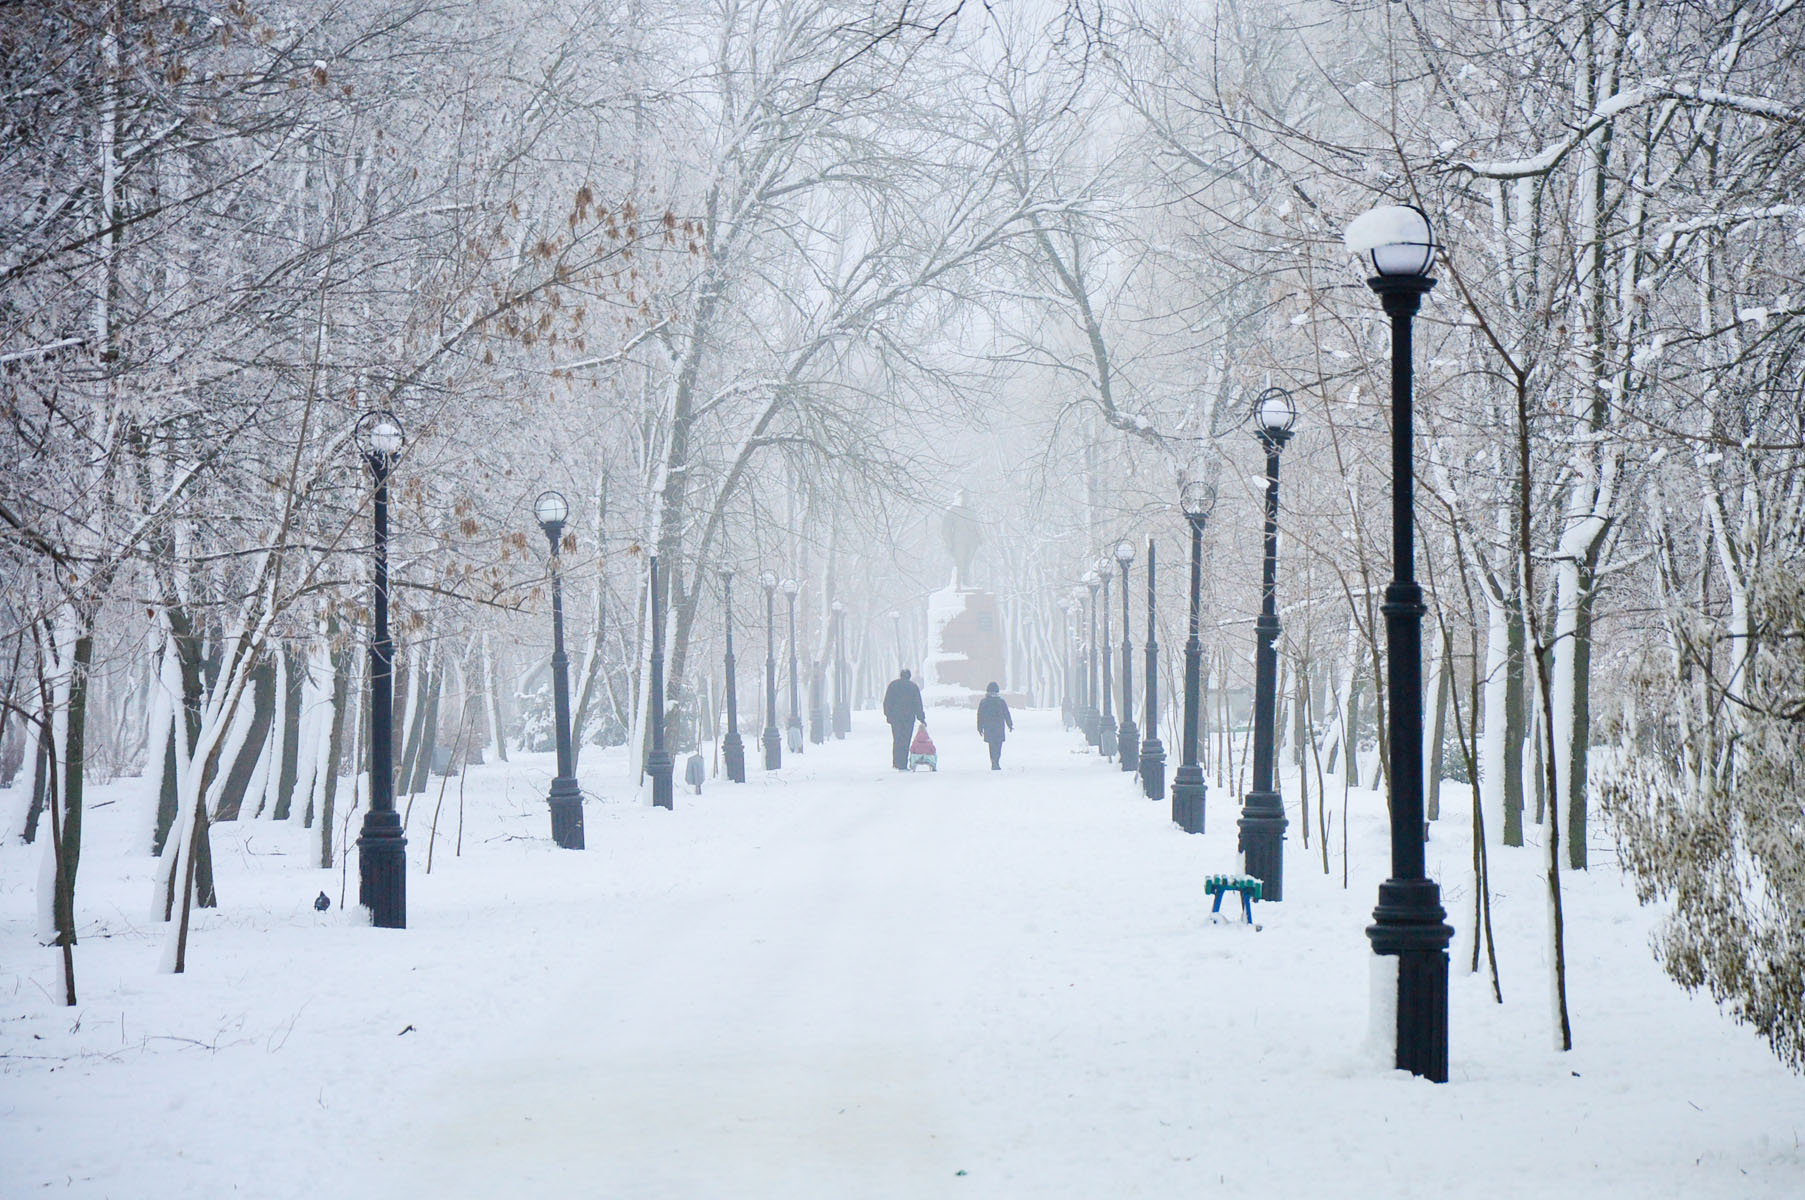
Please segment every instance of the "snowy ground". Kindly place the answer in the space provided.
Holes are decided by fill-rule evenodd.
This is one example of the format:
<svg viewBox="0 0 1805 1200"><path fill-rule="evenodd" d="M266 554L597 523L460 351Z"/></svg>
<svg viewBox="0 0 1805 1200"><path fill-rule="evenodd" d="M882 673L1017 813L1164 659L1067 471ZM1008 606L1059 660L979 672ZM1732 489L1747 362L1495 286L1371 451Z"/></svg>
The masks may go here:
<svg viewBox="0 0 1805 1200"><path fill-rule="evenodd" d="M449 781L431 875L424 872L433 795L414 803L407 931L360 928L338 908L341 876L304 867L312 832L250 820L215 830L222 908L199 917L185 977L156 974L162 930L148 925L147 788L133 779L95 790L81 874L80 1007L61 1007L57 956L33 941L38 850L0 848L0 1195L116 1197L892 1197L1413 1196L1805 1196L1805 1082L1779 1068L1759 1040L1664 980L1645 948L1651 922L1609 866L1566 879L1576 1050L1552 1051L1536 850L1494 854L1504 1007L1481 976L1466 975L1472 875L1464 818L1438 824L1430 858L1456 925L1451 1082L1439 1088L1378 1067L1365 1051L1370 955L1363 931L1386 865L1382 799L1353 794L1350 888L1342 890L1338 829L1331 877L1291 827L1284 903L1256 906L1263 931L1208 923L1202 876L1238 866L1230 797L1212 788L1205 837L1190 837L1046 713L1025 714L996 775L963 714L938 719L939 774L890 772L886 729L862 712L851 737L695 798L680 788L674 814L639 806L608 760L586 763L588 851L554 849L543 804L549 756L475 769L467 782L462 856L452 846L459 782ZM322 917L310 905L323 888L335 905ZM19 797L0 793L9 830Z"/></svg>

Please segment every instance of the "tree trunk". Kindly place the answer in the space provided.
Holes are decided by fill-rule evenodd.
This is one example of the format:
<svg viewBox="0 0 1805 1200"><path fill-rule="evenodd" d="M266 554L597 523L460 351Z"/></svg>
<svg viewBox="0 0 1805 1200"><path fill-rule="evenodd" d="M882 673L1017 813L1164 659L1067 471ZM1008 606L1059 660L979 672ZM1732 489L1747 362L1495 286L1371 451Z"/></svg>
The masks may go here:
<svg viewBox="0 0 1805 1200"><path fill-rule="evenodd" d="M153 832L152 855L160 855L171 826L176 817L179 804L178 773L179 766L178 731L173 720L165 740L157 807Z"/></svg>
<svg viewBox="0 0 1805 1200"><path fill-rule="evenodd" d="M307 676L305 655L284 644L283 651L283 689L281 713L283 733L281 754L277 772L273 818L281 822L290 818L297 776L304 688Z"/></svg>
<svg viewBox="0 0 1805 1200"><path fill-rule="evenodd" d="M1588 806L1587 781L1590 723L1589 705L1593 615L1597 591L1591 564L1581 563L1573 632L1569 640L1570 662L1560 664L1567 668L1571 707L1568 713L1556 712L1556 719L1568 721L1565 751L1568 865L1577 871L1588 868L1587 844Z"/></svg>
<svg viewBox="0 0 1805 1200"><path fill-rule="evenodd" d="M419 685L420 667L424 664L415 662L416 657L424 658L428 650L421 648L417 656L412 646L404 652L397 646L397 655L392 665L391 723L392 727L391 763L398 764L396 777L397 783L408 778L405 753L411 732L410 723L418 707L412 695ZM367 687L364 701L368 703Z"/></svg>
<svg viewBox="0 0 1805 1200"><path fill-rule="evenodd" d="M1502 837L1503 845L1519 847L1524 845L1523 814L1525 800L1524 791L1523 760L1527 742L1524 654L1525 643L1523 618L1513 603L1506 619L1507 646L1504 725L1502 798L1504 818Z"/></svg>
<svg viewBox="0 0 1805 1200"><path fill-rule="evenodd" d="M31 798L22 832L23 841L27 844L34 844L38 823L45 808L49 779L49 742L39 733L35 733L33 739L35 744L34 763L31 788Z"/></svg>
<svg viewBox="0 0 1805 1200"><path fill-rule="evenodd" d="M89 671L93 654L91 618L81 617L82 625L73 647L65 728L60 830L53 904L53 917L59 945L67 947L76 944L74 892L81 847L86 720L89 692Z"/></svg>
<svg viewBox="0 0 1805 1200"><path fill-rule="evenodd" d="M418 742L416 746L407 792L410 796L425 792L437 738L441 694L444 682L444 655L441 648L433 653L431 669L426 676L426 689L422 700Z"/></svg>
<svg viewBox="0 0 1805 1200"><path fill-rule="evenodd" d="M225 779L215 810L215 818L219 820L234 820L239 816L248 788L260 759L275 715L277 682L275 660L265 653L252 668L252 713L249 731L235 758L232 769Z"/></svg>
<svg viewBox="0 0 1805 1200"><path fill-rule="evenodd" d="M173 653L179 689L182 724L178 727L173 720L152 845L153 854L161 856L172 824L177 816L178 757L191 753L200 732L204 661L204 647L184 607L169 600L175 594L173 584L163 580L165 596L164 612L170 631L170 642L164 653ZM205 878L206 888L211 889L211 876ZM210 857L203 866L210 873ZM185 740L177 741L178 732L185 735Z"/></svg>
<svg viewBox="0 0 1805 1200"><path fill-rule="evenodd" d="M1430 718L1425 735L1428 743L1426 757L1427 763L1425 809L1427 820L1437 820L1440 816L1439 796L1444 766L1444 741L1451 675L1450 663L1444 649L1438 645L1432 687L1433 700Z"/></svg>
<svg viewBox="0 0 1805 1200"><path fill-rule="evenodd" d="M1545 764L1542 721L1532 715L1526 748L1529 764L1527 778L1533 783L1533 800L1534 824L1541 825L1545 820L1546 791L1543 785L1543 772Z"/></svg>
<svg viewBox="0 0 1805 1200"><path fill-rule="evenodd" d="M336 789L345 733L353 650L350 645L335 645L331 652L333 677L331 714L324 777L320 784L320 851L319 866L323 869L331 868L334 860L334 826ZM336 634L336 622L328 625L329 638Z"/></svg>
<svg viewBox="0 0 1805 1200"><path fill-rule="evenodd" d="M406 737L398 761L395 790L397 796L411 795L416 761L419 755L427 712L426 696L430 688L432 672L431 661L434 655L432 644L428 643L421 646L415 669L410 672L413 685Z"/></svg>
<svg viewBox="0 0 1805 1200"><path fill-rule="evenodd" d="M506 727L497 660L492 648L490 634L485 630L481 640L485 696L490 708L490 722L493 746L498 762L507 762ZM576 741L575 730L582 727L573 723L573 753Z"/></svg>
<svg viewBox="0 0 1805 1200"><path fill-rule="evenodd" d="M204 681L207 673L207 648L183 605L175 602L175 587L166 575L158 575L165 597L163 611L169 626L181 693L182 724L171 723L172 741L171 750L178 755L191 755L201 732ZM216 901L210 851L204 812L194 862L194 873L202 907L213 907ZM166 815L160 805L153 837L153 851L160 859L178 812L173 806ZM165 789L175 789L178 779L177 762L166 760ZM172 877L166 899L164 920L169 919L174 898L174 881ZM172 740L178 731L186 737L179 745ZM217 660L212 671L217 678Z"/></svg>
<svg viewBox="0 0 1805 1200"><path fill-rule="evenodd" d="M201 665L205 689L209 693L217 687L223 663L223 631L218 624L217 619L210 616L207 621L204 652L201 661Z"/></svg>
<svg viewBox="0 0 1805 1200"><path fill-rule="evenodd" d="M461 683L461 709L469 714L468 720L471 724L463 749L461 767L481 765L485 762L485 751L491 739L490 708L487 684L487 674L482 665L479 637L471 637L459 658L459 672Z"/></svg>
<svg viewBox="0 0 1805 1200"><path fill-rule="evenodd" d="M1307 719L1308 707L1309 672L1307 659L1300 657L1292 673L1292 756L1298 775L1300 802L1300 826L1304 848L1308 850L1310 843L1310 797L1306 758L1306 743L1314 738Z"/></svg>

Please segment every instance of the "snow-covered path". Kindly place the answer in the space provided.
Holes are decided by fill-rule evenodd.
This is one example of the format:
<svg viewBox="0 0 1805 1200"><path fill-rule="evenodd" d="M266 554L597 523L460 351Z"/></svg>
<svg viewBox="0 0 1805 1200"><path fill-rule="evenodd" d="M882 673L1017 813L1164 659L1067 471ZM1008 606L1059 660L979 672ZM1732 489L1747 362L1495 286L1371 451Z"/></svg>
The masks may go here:
<svg viewBox="0 0 1805 1200"><path fill-rule="evenodd" d="M966 717L938 719L943 771L902 775L887 769L878 736L813 747L778 780L754 777L748 790L713 787L662 819L711 829L667 895L600 918L563 996L545 998L544 1018L517 1051L451 1075L444 1090L481 1099L430 1131L426 1160L454 1164L458 1145L489 1146L485 1168L496 1187L524 1172L567 1183L608 1177L621 1195L700 1195L727 1178L757 1195L931 1196L961 1172L1028 1189L1063 1141L1111 1178L1116 1148L1093 1137L1098 1105L1147 1111L1145 1068L1132 1045L1184 1013L1147 984L1156 937L1177 924L1121 879L1157 870L1169 887L1186 887L1197 868L1154 804L1135 795L1132 780L1082 754L1046 714L1032 714L1007 749L1008 771L991 773ZM1125 1053L1119 1096L1097 1054L1111 1045ZM1024 1172L1011 1166L1012 1146L1029 1153ZM443 1183L468 1182L467 1169L455 1167Z"/></svg>
<svg viewBox="0 0 1805 1200"><path fill-rule="evenodd" d="M1285 903L1256 909L1264 931L1208 923L1202 876L1236 866L1232 802L1212 788L1206 836L1190 838L1047 713L1022 713L1001 773L990 773L967 713L936 715L941 772L893 773L883 726L862 712L849 741L817 747L739 788L715 781L667 814L622 801L615 766L585 763L584 784L618 800L588 805L588 851L559 853L546 841L543 756L472 772L462 856L453 847L454 780L430 876L423 869L431 806L417 801L411 824L410 929L377 932L306 904L331 877L302 866L302 831L249 822L220 828L224 908L198 925L188 977L154 975L156 937L134 924L148 859L106 849L105 808L96 811L90 906L100 915L80 950L85 1006L75 1027L53 1003L54 956L29 947L26 859L5 849L4 931L9 984L0 1100L0 1163L30 1190L89 1196L809 1198L1173 1196L1259 1189L1272 1196L1788 1196L1805 1183L1805 1091L1752 1037L1660 977L1643 944L1648 921L1608 869L1569 882L1577 1051L1549 1050L1534 850L1496 856L1505 1007L1454 949L1452 1083L1438 1088L1375 1067L1363 1053L1370 955L1362 931L1386 859L1382 800L1354 793L1349 889L1341 888L1338 810L1332 876L1292 827ZM1462 821L1438 823L1431 862L1464 933L1471 896Z"/></svg>

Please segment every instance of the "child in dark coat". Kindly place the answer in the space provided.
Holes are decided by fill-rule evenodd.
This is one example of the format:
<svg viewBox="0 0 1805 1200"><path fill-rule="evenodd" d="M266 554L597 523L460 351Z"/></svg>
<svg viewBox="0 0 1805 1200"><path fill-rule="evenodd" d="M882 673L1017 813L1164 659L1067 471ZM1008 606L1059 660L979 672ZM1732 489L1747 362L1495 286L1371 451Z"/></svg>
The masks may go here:
<svg viewBox="0 0 1805 1200"><path fill-rule="evenodd" d="M999 684L991 682L977 708L977 730L989 746L991 770L1000 770L1000 753L1006 735L1004 730L1013 731L1013 720L1007 703L999 694Z"/></svg>

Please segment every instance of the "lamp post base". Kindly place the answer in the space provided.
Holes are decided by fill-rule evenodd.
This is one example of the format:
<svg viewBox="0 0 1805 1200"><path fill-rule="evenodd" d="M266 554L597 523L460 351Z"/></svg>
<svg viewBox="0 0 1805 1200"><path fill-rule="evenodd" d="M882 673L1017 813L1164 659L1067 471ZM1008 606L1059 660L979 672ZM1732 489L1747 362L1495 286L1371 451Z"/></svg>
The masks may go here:
<svg viewBox="0 0 1805 1200"><path fill-rule="evenodd" d="M1397 956L1396 1067L1435 1082L1446 1082L1448 1075L1448 945L1454 931L1446 923L1437 885L1429 880L1392 880L1381 884L1373 923L1366 931L1376 954Z"/></svg>
<svg viewBox="0 0 1805 1200"><path fill-rule="evenodd" d="M1269 901L1283 900L1283 855L1282 844L1287 824L1280 795L1275 792L1249 792L1245 798L1242 816L1238 822L1240 847L1244 854L1244 872L1262 880L1261 899Z"/></svg>
<svg viewBox="0 0 1805 1200"><path fill-rule="evenodd" d="M746 782L745 769L745 757L743 741L740 734L736 731L724 735L722 746L722 753L727 777L730 782L741 783Z"/></svg>
<svg viewBox="0 0 1805 1200"><path fill-rule="evenodd" d="M764 769L769 770L780 769L782 757L781 739L775 727L767 727L762 736L762 742L764 750Z"/></svg>
<svg viewBox="0 0 1805 1200"><path fill-rule="evenodd" d="M826 737L827 717L824 709L816 708L811 710L809 721L809 742L819 745L824 744Z"/></svg>
<svg viewBox="0 0 1805 1200"><path fill-rule="evenodd" d="M835 707L833 718L833 727L834 737L838 740L845 740L850 730L851 718L849 705L842 704Z"/></svg>
<svg viewBox="0 0 1805 1200"><path fill-rule="evenodd" d="M1165 752L1159 738L1149 737L1141 743L1139 758L1139 763L1143 792L1148 799L1158 801L1165 797L1166 788L1165 767Z"/></svg>
<svg viewBox="0 0 1805 1200"><path fill-rule="evenodd" d="M674 809L672 782L672 760L667 751L655 750L648 755L646 762L646 771L652 780L652 802L654 807L661 807L669 810Z"/></svg>
<svg viewBox="0 0 1805 1200"><path fill-rule="evenodd" d="M1124 772L1137 772L1139 762L1139 730L1132 720L1124 720L1119 727L1118 734L1119 757L1120 769Z"/></svg>
<svg viewBox="0 0 1805 1200"><path fill-rule="evenodd" d="M1087 743L1093 747L1100 746L1100 719L1098 711L1087 707L1081 714L1080 723Z"/></svg>
<svg viewBox="0 0 1805 1200"><path fill-rule="evenodd" d="M554 843L561 848L580 850L585 848L582 802L583 798L580 788L573 778L561 776L553 780L548 798Z"/></svg>
<svg viewBox="0 0 1805 1200"><path fill-rule="evenodd" d="M1099 720L1099 731L1098 748L1106 760L1113 759L1118 749L1117 732L1113 716L1105 715Z"/></svg>
<svg viewBox="0 0 1805 1200"><path fill-rule="evenodd" d="M391 811L367 811L357 843L360 875L359 904L370 910L374 927L406 929L406 840L398 813Z"/></svg>
<svg viewBox="0 0 1805 1200"><path fill-rule="evenodd" d="M1207 789L1200 766L1189 764L1179 766L1174 778L1171 790L1172 820L1186 833L1201 834L1205 832L1205 809Z"/></svg>

